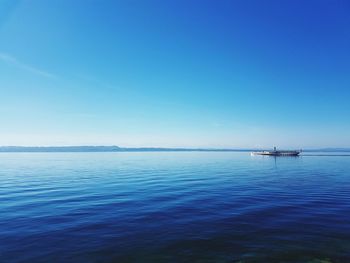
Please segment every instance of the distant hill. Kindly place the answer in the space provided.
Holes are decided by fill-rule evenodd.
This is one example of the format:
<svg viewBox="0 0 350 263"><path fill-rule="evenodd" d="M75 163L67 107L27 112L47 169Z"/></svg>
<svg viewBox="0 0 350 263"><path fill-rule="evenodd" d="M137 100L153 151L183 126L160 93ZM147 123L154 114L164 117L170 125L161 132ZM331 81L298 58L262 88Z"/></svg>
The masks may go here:
<svg viewBox="0 0 350 263"><path fill-rule="evenodd" d="M161 152L170 151L250 151L253 149L215 149L193 148L167 148L151 147L129 148L124 148L116 146L56 146L36 147L14 146L0 146L0 152L158 152L163 151Z"/></svg>
<svg viewBox="0 0 350 263"><path fill-rule="evenodd" d="M166 148L152 147L130 148L124 148L116 146L56 146L36 147L14 146L0 146L0 152L181 152L199 151L214 152L242 152L259 151L264 149L224 149L202 148ZM306 149L302 152L350 152L350 148L325 148L321 149Z"/></svg>
<svg viewBox="0 0 350 263"><path fill-rule="evenodd" d="M67 146L57 147L53 146L43 147L33 147L11 146L2 146L4 147L0 147L0 152L109 152L118 151L121 149L117 146Z"/></svg>

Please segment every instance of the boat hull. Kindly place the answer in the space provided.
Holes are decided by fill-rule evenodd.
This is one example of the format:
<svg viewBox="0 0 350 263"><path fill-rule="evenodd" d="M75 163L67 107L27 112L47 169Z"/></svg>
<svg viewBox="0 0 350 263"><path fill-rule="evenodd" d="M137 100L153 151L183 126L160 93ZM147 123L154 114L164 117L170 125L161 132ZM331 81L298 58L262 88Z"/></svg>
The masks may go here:
<svg viewBox="0 0 350 263"><path fill-rule="evenodd" d="M300 151L265 151L261 152L252 152L252 155L256 155L273 156L298 156L300 153Z"/></svg>

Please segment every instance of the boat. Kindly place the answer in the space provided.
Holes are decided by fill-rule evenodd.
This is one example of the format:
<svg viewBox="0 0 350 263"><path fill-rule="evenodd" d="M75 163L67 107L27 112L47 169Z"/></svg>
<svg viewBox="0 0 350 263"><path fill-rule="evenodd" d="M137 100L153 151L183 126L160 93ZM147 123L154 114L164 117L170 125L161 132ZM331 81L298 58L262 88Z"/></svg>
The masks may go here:
<svg viewBox="0 0 350 263"><path fill-rule="evenodd" d="M255 155L273 156L297 156L303 151L301 150L287 150L279 151L281 150L276 150L276 148L275 146L273 151L267 151L253 152L250 154Z"/></svg>

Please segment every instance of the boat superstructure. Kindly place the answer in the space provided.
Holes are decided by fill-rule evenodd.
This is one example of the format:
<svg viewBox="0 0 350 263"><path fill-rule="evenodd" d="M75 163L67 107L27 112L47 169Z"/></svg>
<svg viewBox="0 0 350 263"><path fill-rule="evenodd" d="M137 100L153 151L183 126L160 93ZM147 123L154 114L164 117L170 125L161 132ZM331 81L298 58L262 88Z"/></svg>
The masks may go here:
<svg viewBox="0 0 350 263"><path fill-rule="evenodd" d="M273 148L275 149L271 151L267 151L253 152L250 154L254 155L258 155L275 156L297 156L303 151L299 150L287 150L279 151L281 150L276 150L276 147Z"/></svg>

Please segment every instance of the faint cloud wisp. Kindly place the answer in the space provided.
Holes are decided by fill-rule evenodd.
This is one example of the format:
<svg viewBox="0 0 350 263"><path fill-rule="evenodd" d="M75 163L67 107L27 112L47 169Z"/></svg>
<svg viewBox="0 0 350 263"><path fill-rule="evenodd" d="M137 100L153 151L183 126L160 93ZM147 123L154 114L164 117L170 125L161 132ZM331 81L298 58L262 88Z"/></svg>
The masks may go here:
<svg viewBox="0 0 350 263"><path fill-rule="evenodd" d="M55 75L27 64L20 61L14 57L8 54L0 52L0 60L1 60L9 64L11 64L17 67L33 73L39 75L49 78L57 78L57 76Z"/></svg>

